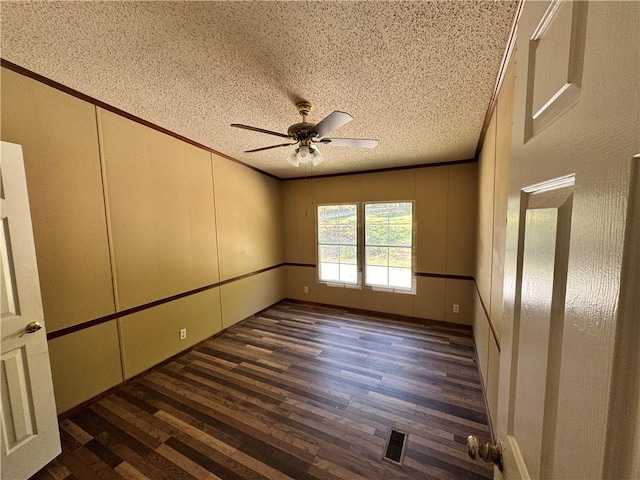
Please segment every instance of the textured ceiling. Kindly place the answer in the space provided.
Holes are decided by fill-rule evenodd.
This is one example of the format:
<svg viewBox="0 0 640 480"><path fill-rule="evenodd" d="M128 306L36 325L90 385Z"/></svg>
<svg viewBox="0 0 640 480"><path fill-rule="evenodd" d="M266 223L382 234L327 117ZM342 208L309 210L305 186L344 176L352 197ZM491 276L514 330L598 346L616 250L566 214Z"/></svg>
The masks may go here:
<svg viewBox="0 0 640 480"><path fill-rule="evenodd" d="M5 59L281 178L349 172L473 158L516 8L516 1L473 1L390 1L88 2L1 2L1 55ZM283 139L259 133L231 128L230 123L242 123L285 133L289 125L300 121L294 102L305 99L314 105L308 121L316 123L334 110L349 112L355 120L330 135L334 137L378 138L381 142L375 150L320 146L326 160L319 167L293 168L285 161L291 147L246 154L243 150L281 143Z"/></svg>

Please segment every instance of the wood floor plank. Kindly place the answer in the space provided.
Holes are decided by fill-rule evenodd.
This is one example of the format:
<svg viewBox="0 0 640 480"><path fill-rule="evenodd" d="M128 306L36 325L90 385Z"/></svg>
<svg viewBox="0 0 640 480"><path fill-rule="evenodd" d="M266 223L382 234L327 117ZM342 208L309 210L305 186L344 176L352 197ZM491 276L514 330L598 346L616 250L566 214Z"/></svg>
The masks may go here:
<svg viewBox="0 0 640 480"><path fill-rule="evenodd" d="M105 432L96 437L99 442L123 459L123 463L128 463L136 470L148 478L161 480L169 477L160 469L147 460L147 456L152 452L149 449L142 454L131 449L121 437L115 437ZM74 471L74 474L79 478L90 478L80 475Z"/></svg>
<svg viewBox="0 0 640 480"><path fill-rule="evenodd" d="M74 474L80 478L91 478L101 480L118 480L122 477L110 466L104 462L92 452L83 446L67 454L64 458L65 463Z"/></svg>
<svg viewBox="0 0 640 480"><path fill-rule="evenodd" d="M258 460L252 456L248 455L241 451L237 450L231 457L233 459L262 475L266 478L274 480L288 480L292 478L288 475Z"/></svg>
<svg viewBox="0 0 640 480"><path fill-rule="evenodd" d="M162 444L170 435L162 430L158 429L143 418L141 414L132 409L128 411L124 406L119 404L117 398L106 398L98 402L99 405L123 421L128 423L137 428L136 429L145 433L145 438L151 437Z"/></svg>
<svg viewBox="0 0 640 480"><path fill-rule="evenodd" d="M98 401L91 406L92 410L104 419L144 445L153 450L163 442L156 438L151 434L125 419L122 418L108 409L103 405L103 401Z"/></svg>
<svg viewBox="0 0 640 480"><path fill-rule="evenodd" d="M172 450L175 456L182 459L181 462L188 466L190 462L196 463L209 472L205 477L207 479L211 477L217 478L219 474L223 478L230 475L249 476L256 477L255 472L247 472L246 467L232 458L232 456L237 450L226 447L221 448L218 442L211 442L203 439L203 435L205 428L202 428L203 432L196 437L179 431L176 435L163 444ZM209 460L205 463L197 462L198 458L206 458ZM167 457L170 455L165 455L168 451L161 452L162 445L156 450Z"/></svg>
<svg viewBox="0 0 640 480"><path fill-rule="evenodd" d="M345 480L367 480L367 477L363 477L358 474L353 472L353 470L344 468L324 458L319 457L318 456L314 462L314 466L321 470L325 471L337 478Z"/></svg>
<svg viewBox="0 0 640 480"><path fill-rule="evenodd" d="M213 436L192 425L177 418L161 410L159 410L155 415L159 418L177 427L180 431L193 438L215 449L228 456L233 455L237 449L232 446L227 444Z"/></svg>
<svg viewBox="0 0 640 480"><path fill-rule="evenodd" d="M200 480L207 478L211 473L199 464L190 459L163 443L155 450L161 455L171 462L177 465L194 477Z"/></svg>
<svg viewBox="0 0 640 480"><path fill-rule="evenodd" d="M70 419L65 419L60 422L60 428L65 431L70 435L78 442L84 445L89 441L93 439L93 437L71 421Z"/></svg>
<svg viewBox="0 0 640 480"><path fill-rule="evenodd" d="M200 344L193 349L138 376L64 417L60 422L63 453L34 477L38 480L109 479L225 479L325 480L380 479L470 479L493 478L490 466L471 460L466 453L465 437L473 433L483 442L489 439L486 411L471 328L464 326L385 315L284 300ZM382 460L388 433L392 427L408 433L404 465L396 465Z"/></svg>
<svg viewBox="0 0 640 480"><path fill-rule="evenodd" d="M183 388L184 384L180 382L171 383L172 387L178 394L182 394L189 397L189 401L208 408L216 412L216 418L227 426L245 434L245 436L251 436L254 440L264 437L268 437L272 440L272 445L290 452L299 457L316 454L316 450L312 445L299 441L291 436L292 432L288 432L283 429L274 428L272 425L262 422L260 418L255 418L249 415L241 414L238 410L226 405L222 402L209 398L191 390ZM159 372L155 372L159 375L154 375L154 379L162 383L164 379L160 377ZM273 454L279 455L278 451Z"/></svg>
<svg viewBox="0 0 640 480"><path fill-rule="evenodd" d="M261 477L246 469L239 471L228 465L228 457L209 455L203 453L197 449L175 438L171 438L164 444L183 456L202 466L207 470L222 478L233 480L241 480L245 478L259 479Z"/></svg>
<svg viewBox="0 0 640 480"><path fill-rule="evenodd" d="M126 461L117 466L115 470L126 480L145 480L150 479Z"/></svg>

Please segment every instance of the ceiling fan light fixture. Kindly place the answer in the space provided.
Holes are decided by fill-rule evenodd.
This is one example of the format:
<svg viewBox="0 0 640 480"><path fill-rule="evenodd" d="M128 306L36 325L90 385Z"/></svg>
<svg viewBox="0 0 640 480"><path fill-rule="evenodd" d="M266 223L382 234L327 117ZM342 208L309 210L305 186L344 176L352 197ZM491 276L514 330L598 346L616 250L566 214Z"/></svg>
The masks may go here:
<svg viewBox="0 0 640 480"><path fill-rule="evenodd" d="M299 149L295 149L287 158L287 160L292 166L297 167L299 166L298 153Z"/></svg>
<svg viewBox="0 0 640 480"><path fill-rule="evenodd" d="M287 158L287 160L292 166L297 167L301 164L312 163L313 166L317 166L325 159L319 150L315 145L302 145L293 151Z"/></svg>
<svg viewBox="0 0 640 480"><path fill-rule="evenodd" d="M311 158L312 164L313 166L317 166L323 162L324 158L320 151L319 150L315 145L311 145L310 147L311 153Z"/></svg>
<svg viewBox="0 0 640 480"><path fill-rule="evenodd" d="M311 160L310 159L309 154L310 156L310 151L309 146L305 145L301 145L298 150L297 152L297 156L298 160L302 163L306 163Z"/></svg>

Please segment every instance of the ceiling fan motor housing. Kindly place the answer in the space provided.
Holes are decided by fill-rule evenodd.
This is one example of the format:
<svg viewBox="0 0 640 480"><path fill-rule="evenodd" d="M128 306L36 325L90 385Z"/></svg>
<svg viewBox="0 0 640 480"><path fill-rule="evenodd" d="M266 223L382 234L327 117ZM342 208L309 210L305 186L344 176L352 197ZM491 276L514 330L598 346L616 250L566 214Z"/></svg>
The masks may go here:
<svg viewBox="0 0 640 480"><path fill-rule="evenodd" d="M308 142L314 134L312 131L316 124L306 122L306 117L310 112L312 107L310 103L305 101L301 101L296 104L296 107L299 113L302 117L302 122L291 125L288 129L288 135L297 141L304 142L308 145Z"/></svg>
<svg viewBox="0 0 640 480"><path fill-rule="evenodd" d="M288 135L297 141L306 141L311 139L315 134L314 130L315 124L304 122L291 125L288 129Z"/></svg>

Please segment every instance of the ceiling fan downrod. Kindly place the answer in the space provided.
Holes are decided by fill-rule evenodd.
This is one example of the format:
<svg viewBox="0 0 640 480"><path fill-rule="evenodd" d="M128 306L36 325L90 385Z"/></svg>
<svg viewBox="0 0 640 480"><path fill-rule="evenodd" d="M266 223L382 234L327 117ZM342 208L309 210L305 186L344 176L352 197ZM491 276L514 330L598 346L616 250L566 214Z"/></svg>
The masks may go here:
<svg viewBox="0 0 640 480"><path fill-rule="evenodd" d="M306 118L312 108L310 102L303 101L296 104L297 109L302 118L302 122L291 125L288 130L287 134L298 142L309 141L314 135L313 129L315 124L307 122Z"/></svg>
<svg viewBox="0 0 640 480"><path fill-rule="evenodd" d="M296 104L296 107L299 113L302 117L302 123L307 123L306 118L309 113L310 112L312 107L310 103L305 101L301 101Z"/></svg>

